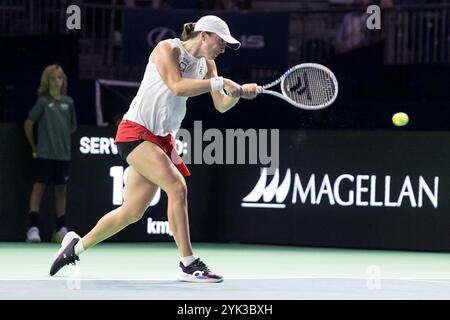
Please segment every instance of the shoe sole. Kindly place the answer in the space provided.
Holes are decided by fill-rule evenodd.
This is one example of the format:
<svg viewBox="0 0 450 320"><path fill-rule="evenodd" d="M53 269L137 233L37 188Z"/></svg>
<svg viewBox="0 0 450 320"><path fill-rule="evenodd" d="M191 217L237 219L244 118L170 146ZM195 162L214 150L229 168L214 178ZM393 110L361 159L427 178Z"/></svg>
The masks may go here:
<svg viewBox="0 0 450 320"><path fill-rule="evenodd" d="M63 252L73 239L77 238L81 239L81 237L77 234L75 232L71 231L70 233L69 231L63 239L60 248L54 256L51 263L51 267L54 264L58 256Z"/></svg>
<svg viewBox="0 0 450 320"><path fill-rule="evenodd" d="M218 283L223 282L223 279L205 278L204 279L198 278L192 275L184 273L179 267L178 269L176 279L179 281L185 282L202 283Z"/></svg>

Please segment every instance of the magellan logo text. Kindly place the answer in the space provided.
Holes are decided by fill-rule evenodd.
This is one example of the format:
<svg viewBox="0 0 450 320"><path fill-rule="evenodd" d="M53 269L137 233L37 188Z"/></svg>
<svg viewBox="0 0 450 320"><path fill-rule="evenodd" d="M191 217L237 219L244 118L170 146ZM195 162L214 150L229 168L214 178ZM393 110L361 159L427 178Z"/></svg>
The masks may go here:
<svg viewBox="0 0 450 320"><path fill-rule="evenodd" d="M279 208L285 208L287 203L297 204L298 203L316 205L325 204L343 206L397 207L408 205L412 207L422 207L425 201L429 201L434 208L438 208L439 177L434 177L433 182L428 184L423 176L415 177L405 176L402 181L400 190L394 191L391 187L391 176L387 175L381 178L374 175L360 175L342 174L332 180L328 174L321 176L312 173L308 179L302 181L298 172L292 177L291 170L287 169L286 174L280 183L279 169L275 170L272 180L267 184L268 176L266 168L262 168L259 180L249 194L243 198L242 207ZM292 197L287 199L292 187Z"/></svg>

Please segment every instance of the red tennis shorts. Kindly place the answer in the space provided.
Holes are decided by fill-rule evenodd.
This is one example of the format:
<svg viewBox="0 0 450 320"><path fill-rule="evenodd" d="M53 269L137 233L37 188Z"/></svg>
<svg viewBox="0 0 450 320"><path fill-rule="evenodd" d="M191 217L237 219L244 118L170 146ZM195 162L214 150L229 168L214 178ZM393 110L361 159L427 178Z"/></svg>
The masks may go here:
<svg viewBox="0 0 450 320"><path fill-rule="evenodd" d="M190 175L189 171L181 157L177 154L175 140L171 134L164 136L158 136L153 133L143 126L134 122L127 120L122 120L119 125L115 140L115 142L130 142L142 140L148 141L153 143L161 148L169 158L181 174L185 177Z"/></svg>

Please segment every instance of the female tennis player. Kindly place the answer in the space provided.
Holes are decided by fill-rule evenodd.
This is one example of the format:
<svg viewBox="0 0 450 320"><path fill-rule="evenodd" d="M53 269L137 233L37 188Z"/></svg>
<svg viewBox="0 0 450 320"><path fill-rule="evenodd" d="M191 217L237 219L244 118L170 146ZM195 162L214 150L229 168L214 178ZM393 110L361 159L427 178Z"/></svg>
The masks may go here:
<svg viewBox="0 0 450 320"><path fill-rule="evenodd" d="M226 23L218 17L210 15L201 18L195 23L185 23L181 40L177 38L161 41L150 55L144 76L137 94L131 103L118 128L116 142L120 156L130 165L126 184L123 205L103 216L94 228L82 238L74 232L69 232L65 237L58 252L56 253L50 269L50 275L54 275L63 267L78 260L82 252L115 234L127 226L141 219L159 186L168 194L168 221L181 258L177 272L177 279L181 281L198 282L220 282L224 279L210 270L193 252L189 232L187 201L187 189L184 177L190 175L189 170L176 152L174 138L186 113L186 99L190 97L210 92L215 107L219 112L224 112L235 106L240 97L252 100L256 95L256 84L245 84L241 86L231 80L218 76L216 65L214 60L219 54L224 53L226 45L236 51L241 44L232 36Z"/></svg>

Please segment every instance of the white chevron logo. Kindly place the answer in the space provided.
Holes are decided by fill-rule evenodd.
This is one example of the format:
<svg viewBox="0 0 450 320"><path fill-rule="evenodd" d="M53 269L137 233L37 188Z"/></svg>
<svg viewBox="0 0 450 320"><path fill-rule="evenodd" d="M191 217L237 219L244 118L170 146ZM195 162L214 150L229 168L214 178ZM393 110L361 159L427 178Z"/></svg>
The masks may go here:
<svg viewBox="0 0 450 320"><path fill-rule="evenodd" d="M291 180L291 173L290 169L288 169L281 185L279 185L279 169L276 169L272 180L268 186L267 183L267 168L263 168L261 171L261 175L258 181L253 189L247 196L243 198L242 207L249 207L272 208L285 208L286 206L283 202L286 198L288 194L290 188ZM275 197L275 203L271 202ZM257 202L261 200L261 197L263 202Z"/></svg>

